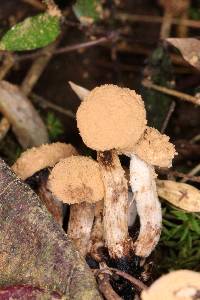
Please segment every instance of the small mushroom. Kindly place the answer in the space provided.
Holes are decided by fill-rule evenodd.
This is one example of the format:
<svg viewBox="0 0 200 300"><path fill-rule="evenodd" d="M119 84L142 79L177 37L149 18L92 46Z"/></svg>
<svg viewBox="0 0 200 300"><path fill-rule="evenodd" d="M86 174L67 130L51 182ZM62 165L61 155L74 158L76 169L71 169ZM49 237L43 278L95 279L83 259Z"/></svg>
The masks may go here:
<svg viewBox="0 0 200 300"><path fill-rule="evenodd" d="M70 204L70 215L67 232L69 236L74 242L80 253L84 256L87 254L89 245L91 231L94 219L94 210L95 206L94 203L103 199L104 195L104 188L98 163L91 158L80 156L72 156L60 161L52 170L48 184L49 188L55 197L61 201Z"/></svg>
<svg viewBox="0 0 200 300"><path fill-rule="evenodd" d="M35 147L28 150L22 153L21 155L13 165L12 169L17 175L19 177L27 183L36 191L40 198L47 208L52 214L59 224L60 223L62 226L63 212L63 208L61 202L55 199L52 195L47 186L47 181L51 168L61 159L72 155L76 155L77 153L76 149L72 145L56 142L58 143L46 144L39 147Z"/></svg>
<svg viewBox="0 0 200 300"><path fill-rule="evenodd" d="M133 144L132 149L130 148L129 152L131 160L130 161L130 184L136 201L137 211L140 218L140 230L138 238L134 246L136 255L143 257L148 257L155 247L159 240L160 234L161 233L162 219L161 206L158 198L155 180L156 176L153 166L166 167L170 167L173 158L175 154L174 146L169 141L169 137L160 133L159 131L154 128L147 127L143 135L140 139L137 144Z"/></svg>
<svg viewBox="0 0 200 300"><path fill-rule="evenodd" d="M151 164L162 166L170 165L175 152L173 145L169 143L168 139L165 135L161 135L157 130L146 126L146 114L142 98L133 91L113 85L105 85L96 88L89 93L79 107L77 114L77 123L82 139L87 146L98 151L98 160L100 164L104 182L105 189L104 212L104 227L105 239L109 253L112 258L118 258L127 257L131 252L132 246L132 242L128 234L128 219L127 205L128 201L127 190L127 183L124 177L124 172L119 161L117 153L124 153L131 157L130 171L130 182L135 196L136 204L140 218L141 227L138 239L134 245L135 253L139 256L145 257L150 254L159 240L161 229L161 221L162 217L160 204L158 200L155 183L155 175L154 170ZM140 171L145 172L145 177Z"/></svg>
<svg viewBox="0 0 200 300"><path fill-rule="evenodd" d="M157 280L147 289L142 292L141 297L142 300L164 300L162 299L171 300L189 300L200 299L200 273L188 270L178 270L162 276Z"/></svg>

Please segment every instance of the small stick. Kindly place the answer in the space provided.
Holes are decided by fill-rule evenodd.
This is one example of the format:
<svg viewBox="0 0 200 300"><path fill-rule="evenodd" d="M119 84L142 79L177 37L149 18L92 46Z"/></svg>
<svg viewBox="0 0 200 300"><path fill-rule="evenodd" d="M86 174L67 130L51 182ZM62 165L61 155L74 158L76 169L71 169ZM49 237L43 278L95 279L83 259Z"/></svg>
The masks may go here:
<svg viewBox="0 0 200 300"><path fill-rule="evenodd" d="M166 129L170 119L175 109L176 105L177 104L173 101L170 105L170 106L164 121L162 125L161 132L162 133L164 133Z"/></svg>
<svg viewBox="0 0 200 300"><path fill-rule="evenodd" d="M70 118L75 119L75 114L70 110L65 109L60 106L57 105L45 99L41 96L34 93L31 93L30 96L32 100L40 106L44 108L50 108L60 113L65 115Z"/></svg>
<svg viewBox="0 0 200 300"><path fill-rule="evenodd" d="M101 273L97 275L97 278L99 289L105 298L105 299L110 300L122 300L122 298L118 296L116 292L113 289L109 281L110 276L108 275L110 274Z"/></svg>
<svg viewBox="0 0 200 300"><path fill-rule="evenodd" d="M163 23L163 17L158 16L146 15L140 15L130 14L118 12L115 16L115 19L122 21L136 22L153 23ZM200 21L187 19L185 19L181 21L181 24L192 28L200 28ZM180 24L180 20L175 18L172 18L171 22L176 25Z"/></svg>
<svg viewBox="0 0 200 300"><path fill-rule="evenodd" d="M110 35L94 40L82 43L80 43L72 45L68 45L64 47L62 47L54 51L53 55L56 55L71 52L77 50L83 49L98 45L108 42L108 41L113 39L116 34L111 33ZM32 59L42 55L42 51L41 50L36 52L28 54L14 56L16 61L21 61L29 59Z"/></svg>
<svg viewBox="0 0 200 300"><path fill-rule="evenodd" d="M6 76L12 67L14 63L14 58L12 54L8 53L7 52L7 56L6 54L4 61L3 59L3 63L0 69L0 80L1 80L6 77Z"/></svg>
<svg viewBox="0 0 200 300"><path fill-rule="evenodd" d="M187 175L192 176L193 176L199 172L200 172L200 164L199 164L193 168ZM187 179L186 177L182 179L181 182L187 182L188 181L188 177Z"/></svg>
<svg viewBox="0 0 200 300"><path fill-rule="evenodd" d="M57 40L57 41L44 48L40 53L40 57L39 57L34 61L25 78L22 83L21 88L24 94L27 95L29 94L34 87L40 77L50 60L60 40Z"/></svg>
<svg viewBox="0 0 200 300"><path fill-rule="evenodd" d="M195 176L188 173L189 174L186 174L181 172L175 171L171 171L159 170L157 171L161 174L167 174L177 177L185 179L185 183L187 181L191 181L200 183L200 176Z"/></svg>
<svg viewBox="0 0 200 300"><path fill-rule="evenodd" d="M158 91L175 97L194 104L196 105L200 105L200 98L194 97L194 96L171 89L170 89L166 87L160 86L156 84L154 84L148 80L146 80L146 79L142 81L143 86L148 88L153 89Z"/></svg>
<svg viewBox="0 0 200 300"><path fill-rule="evenodd" d="M147 289L147 287L143 282L138 279L137 279L129 274L126 273L117 269L113 268L110 268L108 269L113 271L118 275L131 282L135 288L139 289L141 291L145 289Z"/></svg>

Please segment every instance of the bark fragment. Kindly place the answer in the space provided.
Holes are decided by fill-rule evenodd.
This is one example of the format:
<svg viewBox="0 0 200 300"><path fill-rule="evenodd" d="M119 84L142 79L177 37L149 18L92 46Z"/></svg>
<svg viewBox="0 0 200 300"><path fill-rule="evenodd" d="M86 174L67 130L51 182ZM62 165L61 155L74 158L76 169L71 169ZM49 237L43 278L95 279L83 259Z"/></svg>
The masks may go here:
<svg viewBox="0 0 200 300"><path fill-rule="evenodd" d="M69 241L65 233L48 212L37 196L29 187L16 177L5 163L0 159L0 259L0 287L12 285L29 285L56 292L64 295L70 299L82 299L93 300L102 299L96 287L95 281L87 266L79 254L73 247L71 241Z"/></svg>

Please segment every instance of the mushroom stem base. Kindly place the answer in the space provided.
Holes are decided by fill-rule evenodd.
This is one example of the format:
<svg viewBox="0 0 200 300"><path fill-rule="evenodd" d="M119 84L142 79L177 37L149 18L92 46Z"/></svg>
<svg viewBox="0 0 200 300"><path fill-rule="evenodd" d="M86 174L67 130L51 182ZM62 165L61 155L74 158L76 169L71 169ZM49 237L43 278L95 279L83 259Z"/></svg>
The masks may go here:
<svg viewBox="0 0 200 300"><path fill-rule="evenodd" d="M94 219L94 204L92 204L85 202L81 202L83 203L76 204L72 204L70 207L70 215L68 227L68 231L67 231L69 238L73 241L77 248L80 253L85 257L88 251L88 246L90 238L91 231Z"/></svg>

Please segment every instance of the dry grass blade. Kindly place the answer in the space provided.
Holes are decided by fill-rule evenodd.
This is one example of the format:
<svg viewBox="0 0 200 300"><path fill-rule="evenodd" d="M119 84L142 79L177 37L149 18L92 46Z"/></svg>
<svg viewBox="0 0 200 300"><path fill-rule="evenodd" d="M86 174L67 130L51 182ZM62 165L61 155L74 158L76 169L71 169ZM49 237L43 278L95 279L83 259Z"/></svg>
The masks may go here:
<svg viewBox="0 0 200 300"><path fill-rule="evenodd" d="M199 40L195 38L167 38L166 40L180 51L184 59L190 64L199 70L200 70L200 40Z"/></svg>
<svg viewBox="0 0 200 300"><path fill-rule="evenodd" d="M177 207L185 210L191 212L200 212L200 191L196 188L188 184L167 180L157 180L157 187L158 195L162 198L166 200Z"/></svg>

